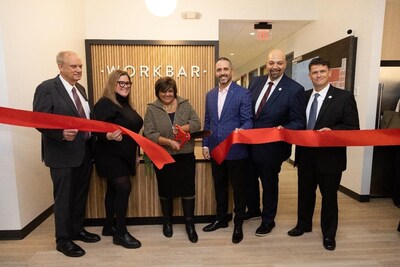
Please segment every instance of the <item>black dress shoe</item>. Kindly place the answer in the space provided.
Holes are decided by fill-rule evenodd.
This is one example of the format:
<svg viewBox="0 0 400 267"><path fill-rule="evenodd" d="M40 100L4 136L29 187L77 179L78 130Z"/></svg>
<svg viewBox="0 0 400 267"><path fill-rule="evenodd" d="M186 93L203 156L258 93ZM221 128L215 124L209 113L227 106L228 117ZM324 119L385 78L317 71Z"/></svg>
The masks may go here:
<svg viewBox="0 0 400 267"><path fill-rule="evenodd" d="M311 232L311 230L309 229L305 229L301 227L297 227L296 225L296 227L292 229L289 232L288 230L288 235L294 237L300 236L304 234L306 232Z"/></svg>
<svg viewBox="0 0 400 267"><path fill-rule="evenodd" d="M270 223L266 223L262 222L260 226L257 229L255 235L261 237L266 235L270 233L275 226L275 222Z"/></svg>
<svg viewBox="0 0 400 267"><path fill-rule="evenodd" d="M234 227L234 231L232 237L232 242L235 244L240 243L243 239L243 234L242 225L235 225Z"/></svg>
<svg viewBox="0 0 400 267"><path fill-rule="evenodd" d="M173 232L172 223L168 222L170 223L164 223L163 226L163 235L168 238L172 237L173 236Z"/></svg>
<svg viewBox="0 0 400 267"><path fill-rule="evenodd" d="M228 223L227 222L219 221L221 220L217 220L212 223L204 227L203 230L205 232L209 232L214 231L220 228L226 228L228 227Z"/></svg>
<svg viewBox="0 0 400 267"><path fill-rule="evenodd" d="M68 241L61 242L58 244L57 245L56 249L61 252L66 256L71 257L80 257L84 255L85 255L85 251L79 246L72 241L68 240Z"/></svg>
<svg viewBox="0 0 400 267"><path fill-rule="evenodd" d="M114 236L114 235L116 231L116 230L115 226L109 227L105 227L107 226L103 227L102 234L104 236Z"/></svg>
<svg viewBox="0 0 400 267"><path fill-rule="evenodd" d="M113 243L116 245L120 245L126 248L133 249L141 247L141 242L132 236L128 233L128 232L123 235L116 233L113 238Z"/></svg>
<svg viewBox="0 0 400 267"><path fill-rule="evenodd" d="M94 243L100 241L101 239L99 235L88 232L85 230L83 230L77 234L73 239L74 240L79 240L88 243Z"/></svg>
<svg viewBox="0 0 400 267"><path fill-rule="evenodd" d="M258 219L261 215L261 211L260 210L254 211L249 211L249 210L245 213L244 218L244 220L254 219Z"/></svg>
<svg viewBox="0 0 400 267"><path fill-rule="evenodd" d="M335 251L336 246L336 242L334 238L324 238L323 241L323 245L325 249L333 251L334 249Z"/></svg>

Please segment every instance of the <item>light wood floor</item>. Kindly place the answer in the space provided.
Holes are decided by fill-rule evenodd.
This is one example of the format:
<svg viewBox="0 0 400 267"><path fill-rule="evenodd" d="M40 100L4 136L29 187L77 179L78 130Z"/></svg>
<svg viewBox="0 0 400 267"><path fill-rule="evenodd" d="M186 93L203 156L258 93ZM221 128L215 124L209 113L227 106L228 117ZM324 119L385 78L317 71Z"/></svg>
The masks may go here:
<svg viewBox="0 0 400 267"><path fill-rule="evenodd" d="M296 238L290 237L286 234L296 223L297 190L296 171L291 165L285 163L280 178L280 201L276 221L277 227L267 237L256 237L254 233L261 220L251 220L244 223L244 240L238 244L232 244L231 237L233 226L210 233L206 233L201 230L205 224L196 224L200 242L193 244L188 241L183 225L174 225L174 236L168 239L162 236L160 225L140 226L129 226L129 231L143 243L141 249L129 250L112 244L112 237L103 237L100 242L92 244L76 242L86 250L86 255L80 258L69 258L55 250L54 233L54 217L50 217L39 227L23 240L15 241L0 241L0 266L281 266L391 266L400 266L400 233L396 231L400 216L400 209L396 208L390 199L373 199L369 202L360 203L339 192L339 227L336 239L337 247L335 251L328 251L323 248L321 232L319 226L320 198L318 198L313 228L312 232ZM88 227L87 230L100 234L102 227Z"/></svg>

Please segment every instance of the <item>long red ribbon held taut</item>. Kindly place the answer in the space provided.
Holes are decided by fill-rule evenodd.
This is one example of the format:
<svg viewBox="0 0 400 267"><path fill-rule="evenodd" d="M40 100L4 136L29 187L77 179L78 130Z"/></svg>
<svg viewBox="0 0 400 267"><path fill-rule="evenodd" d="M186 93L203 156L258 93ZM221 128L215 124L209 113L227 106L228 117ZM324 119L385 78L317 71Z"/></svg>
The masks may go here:
<svg viewBox="0 0 400 267"><path fill-rule="evenodd" d="M166 164L175 162L168 152L158 145L144 137L118 125L101 121L91 120L80 118L54 114L21 110L9 108L0 107L0 123L28 127L48 129L77 129L81 131L100 132L112 132L118 129L135 140L156 166L160 169Z"/></svg>
<svg viewBox="0 0 400 267"><path fill-rule="evenodd" d="M234 144L260 144L281 141L302 146L315 147L355 146L377 146L400 145L400 129L366 130L337 130L329 131L299 130L295 130L271 128L262 128L258 129L242 130L237 132L233 132L221 143L212 151L211 156L218 164L222 163L229 151L230 147Z"/></svg>

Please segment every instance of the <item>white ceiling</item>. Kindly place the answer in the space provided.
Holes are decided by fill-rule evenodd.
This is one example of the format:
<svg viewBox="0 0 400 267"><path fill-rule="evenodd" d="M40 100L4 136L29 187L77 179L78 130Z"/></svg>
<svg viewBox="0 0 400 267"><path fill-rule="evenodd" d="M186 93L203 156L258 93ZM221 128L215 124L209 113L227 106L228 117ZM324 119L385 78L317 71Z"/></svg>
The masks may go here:
<svg viewBox="0 0 400 267"><path fill-rule="evenodd" d="M313 21L267 21L272 24L271 37L269 40L257 40L257 35L250 35L251 32L255 32L254 25L261 21L245 20L220 20L219 27L219 56L224 56L230 59L235 69L237 69L250 60L258 56L276 44L292 35L294 33ZM234 56L230 54L234 52Z"/></svg>

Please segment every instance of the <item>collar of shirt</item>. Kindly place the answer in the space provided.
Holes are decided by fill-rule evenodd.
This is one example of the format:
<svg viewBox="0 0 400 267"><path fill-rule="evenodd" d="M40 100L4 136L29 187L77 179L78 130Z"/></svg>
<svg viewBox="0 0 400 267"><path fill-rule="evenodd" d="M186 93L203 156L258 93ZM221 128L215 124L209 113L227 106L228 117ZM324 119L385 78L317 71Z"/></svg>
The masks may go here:
<svg viewBox="0 0 400 267"><path fill-rule="evenodd" d="M59 76L59 77L64 87L67 91L68 93L71 97L73 100L72 93L71 91L74 86L73 86L69 83L60 75ZM79 91L78 89L77 91ZM79 93L80 95L80 92Z"/></svg>
<svg viewBox="0 0 400 267"><path fill-rule="evenodd" d="M218 87L218 92L222 94L226 92L228 92L229 89L231 84L233 83L231 81L226 87L221 89L222 88Z"/></svg>
<svg viewBox="0 0 400 267"><path fill-rule="evenodd" d="M273 82L274 84L271 90L273 90L277 85L279 83L283 76L283 74L277 79L273 81L271 80L270 79L269 75L266 83L267 85L269 82ZM272 91L271 92L272 94Z"/></svg>
<svg viewBox="0 0 400 267"><path fill-rule="evenodd" d="M323 101L325 98L327 94L328 90L330 86L330 84L328 84L328 85L318 92L317 92L314 88L312 93L310 99L313 99L315 94L318 93L319 93L320 97L318 97L318 101Z"/></svg>

